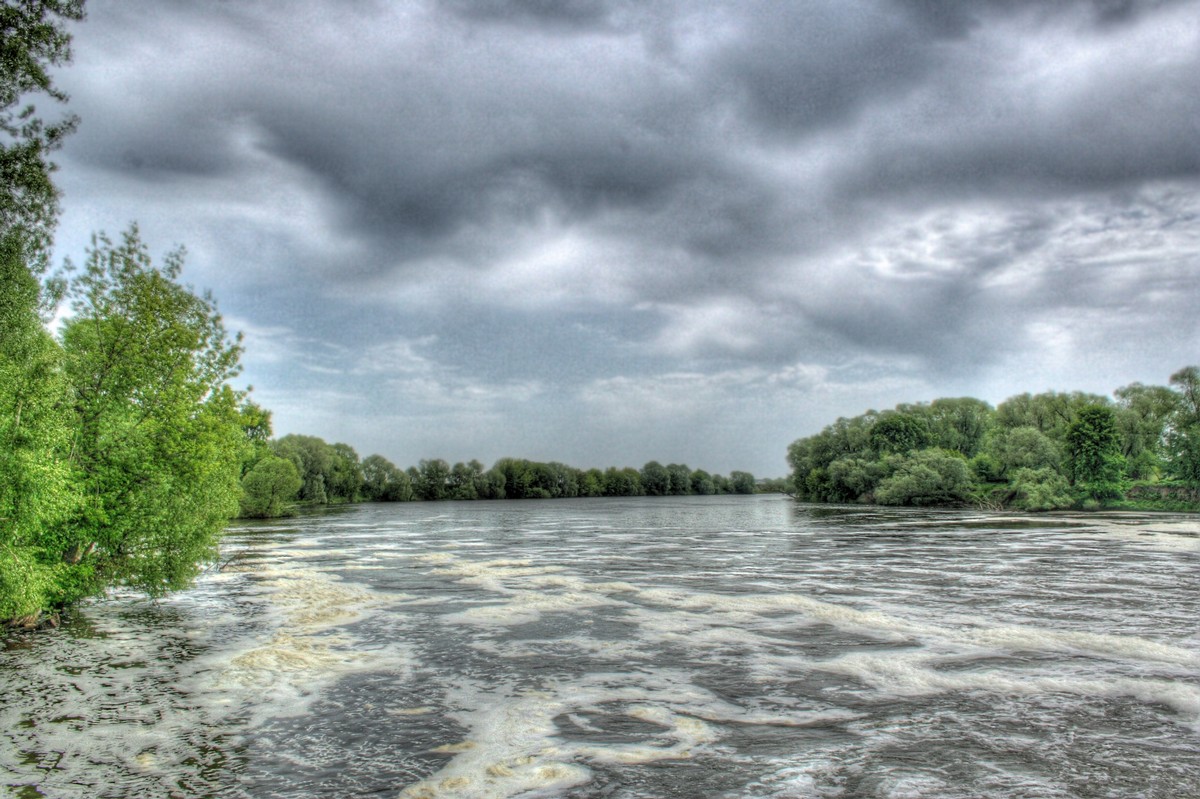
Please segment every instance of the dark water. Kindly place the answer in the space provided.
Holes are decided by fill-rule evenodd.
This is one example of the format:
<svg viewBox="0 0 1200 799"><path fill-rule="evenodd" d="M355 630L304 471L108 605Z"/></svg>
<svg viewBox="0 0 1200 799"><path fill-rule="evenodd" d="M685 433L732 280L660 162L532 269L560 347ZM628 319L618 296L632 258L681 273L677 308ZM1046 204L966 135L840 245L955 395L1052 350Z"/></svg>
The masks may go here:
<svg viewBox="0 0 1200 799"><path fill-rule="evenodd" d="M0 790L19 797L612 797L1200 797L1200 521L1194 517L1119 515L1004 517L988 514L799 506L779 496L364 506L231 531L223 551L229 565L206 574L195 588L156 604L121 596L87 606L61 630L0 639Z"/></svg>

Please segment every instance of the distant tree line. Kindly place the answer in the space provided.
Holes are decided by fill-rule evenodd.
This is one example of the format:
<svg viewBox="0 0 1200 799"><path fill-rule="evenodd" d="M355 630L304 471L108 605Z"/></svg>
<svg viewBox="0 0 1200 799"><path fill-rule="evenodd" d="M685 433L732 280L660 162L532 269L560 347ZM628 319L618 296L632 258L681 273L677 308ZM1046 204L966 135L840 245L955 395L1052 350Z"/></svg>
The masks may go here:
<svg viewBox="0 0 1200 799"><path fill-rule="evenodd" d="M364 501L387 502L462 500L545 499L587 497L677 496L755 493L757 485L752 473L734 470L728 477L679 464L663 465L653 460L639 470L634 468L580 469L556 462L541 462L516 458L502 458L489 469L477 460L451 464L441 459L426 459L404 470L375 453L361 460L353 448L343 443L330 444L318 437L290 434L273 441L261 441L243 465L241 515L247 518L268 518L287 514L294 503L321 505Z"/></svg>
<svg viewBox="0 0 1200 799"><path fill-rule="evenodd" d="M1113 398L1080 392L1016 395L995 407L974 398L946 398L837 420L818 434L794 441L788 450L792 487L797 498L813 502L862 502L897 505L974 505L1039 510L1100 506L1124 500L1135 488L1183 489L1175 494L1197 502L1200 488L1200 368L1191 365L1171 375L1168 386L1131 385L1115 390Z"/></svg>

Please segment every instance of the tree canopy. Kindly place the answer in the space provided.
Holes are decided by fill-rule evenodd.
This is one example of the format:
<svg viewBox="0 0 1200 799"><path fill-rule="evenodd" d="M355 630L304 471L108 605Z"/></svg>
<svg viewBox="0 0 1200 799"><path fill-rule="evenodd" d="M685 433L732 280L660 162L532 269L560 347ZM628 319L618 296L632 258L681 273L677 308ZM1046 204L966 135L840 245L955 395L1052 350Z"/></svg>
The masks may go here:
<svg viewBox="0 0 1200 799"><path fill-rule="evenodd" d="M1120 499L1133 482L1174 481L1200 489L1200 367L1187 367L1170 376L1170 387L1135 384L1114 390L1114 399L1083 392L1022 393L994 407L974 398L937 399L930 403L904 404L883 412L870 410L857 417L837 419L818 434L795 440L788 449L792 489L800 499L816 502L876 502L888 504L958 504L1007 505L1030 510L1047 510Z"/></svg>

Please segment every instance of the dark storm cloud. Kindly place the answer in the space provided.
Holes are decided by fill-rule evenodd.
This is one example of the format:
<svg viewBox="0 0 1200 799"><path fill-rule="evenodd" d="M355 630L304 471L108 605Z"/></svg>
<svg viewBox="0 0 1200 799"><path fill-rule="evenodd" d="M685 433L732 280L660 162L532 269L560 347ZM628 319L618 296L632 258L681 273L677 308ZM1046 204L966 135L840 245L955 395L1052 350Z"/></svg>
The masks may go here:
<svg viewBox="0 0 1200 799"><path fill-rule="evenodd" d="M893 0L899 5L909 10L939 34L954 36L962 36L996 16L1018 13L1033 13L1043 18L1081 10L1087 14L1089 21L1098 26L1113 26L1135 21L1145 14L1167 6L1184 3L1188 0L958 0L952 3L941 0Z"/></svg>
<svg viewBox="0 0 1200 799"><path fill-rule="evenodd" d="M586 30L611 27L618 17L636 9L641 4L627 0L441 0L440 4L450 11L467 19L492 22L501 22L516 25L541 24L556 28L581 29Z"/></svg>
<svg viewBox="0 0 1200 799"><path fill-rule="evenodd" d="M710 67L716 87L744 108L757 123L786 135L797 135L847 120L866 104L881 96L903 92L937 64L938 54L929 47L923 31L906 15L885 3L849 5L837 2L783 4L764 2L745 5L748 12L736 21L736 37L716 52Z"/></svg>
<svg viewBox="0 0 1200 799"><path fill-rule="evenodd" d="M777 146L799 146L816 133L845 129L849 156L840 167L822 172L815 203L913 192L1022 190L1032 184L1054 190L1192 175L1200 168L1197 122L1200 111L1197 59L1154 66L1067 94L1061 108L1032 107L987 52L989 40L944 46L927 21L973 20L975 25L1029 4L985 2L936 7L919 3L751 3L718 12L678 7L676 39L698 38L681 56L647 49L638 31L613 32L606 24L629 10L624 3L546 2L442 3L462 24L437 13L437 6L395 21L368 3L340 6L351 30L342 37L287 40L288 27L251 4L215 15L207 42L202 3L191 5L192 48L208 59L189 84L166 87L143 75L133 112L92 131L79 153L117 169L206 176L238 169L237 135L251 131L262 138L258 145L315 176L325 185L344 227L371 236L393 264L436 249L467 226L524 223L547 211L574 220L628 214L631 233L646 238L647 248L680 246L713 257L795 246L804 226L789 205L795 186L761 179L739 161L767 135ZM393 26L401 41L356 42L354 37L372 25ZM366 55L324 54L316 49L340 44ZM266 55L250 49L258 38L273 42L277 50ZM545 19L573 26L561 36ZM637 224L648 217L660 224L656 231ZM812 207L806 216L829 215L828 208ZM233 33L231 19L253 33ZM504 28L473 23L503 19Z"/></svg>

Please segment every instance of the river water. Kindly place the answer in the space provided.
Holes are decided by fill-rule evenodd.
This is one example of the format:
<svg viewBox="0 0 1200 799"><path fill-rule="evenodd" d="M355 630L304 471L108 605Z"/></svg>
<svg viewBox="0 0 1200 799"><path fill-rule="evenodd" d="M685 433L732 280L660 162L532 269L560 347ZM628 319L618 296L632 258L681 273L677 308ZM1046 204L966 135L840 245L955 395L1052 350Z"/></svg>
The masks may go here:
<svg viewBox="0 0 1200 799"><path fill-rule="evenodd" d="M664 797L1200 797L1200 520L1193 516L1120 514L1008 516L973 512L806 506L777 496L367 505L232 529L223 545L224 567L207 572L193 589L155 603L121 594L84 606L59 630L0 638L0 791L16 797L573 797L577 799Z"/></svg>

